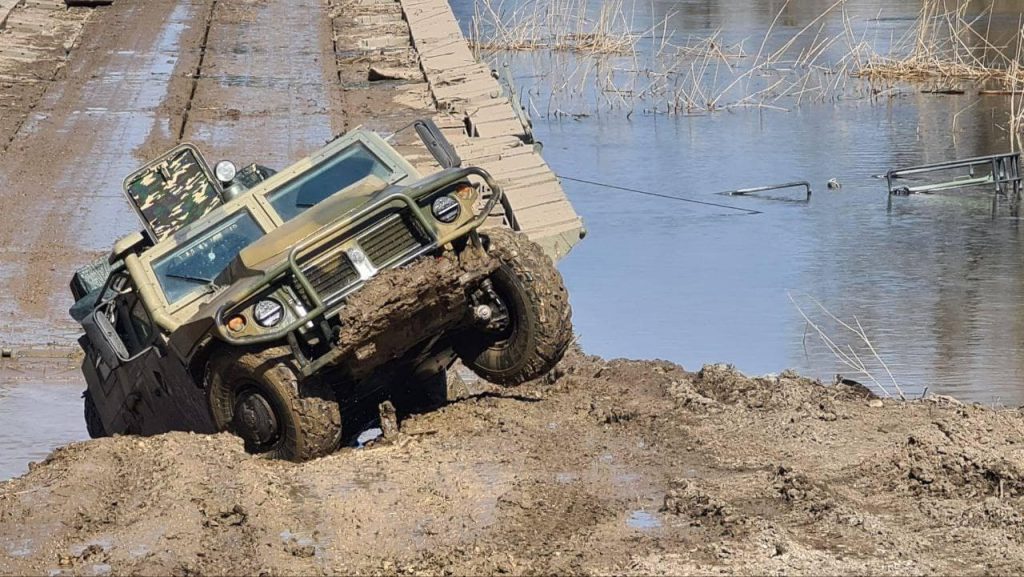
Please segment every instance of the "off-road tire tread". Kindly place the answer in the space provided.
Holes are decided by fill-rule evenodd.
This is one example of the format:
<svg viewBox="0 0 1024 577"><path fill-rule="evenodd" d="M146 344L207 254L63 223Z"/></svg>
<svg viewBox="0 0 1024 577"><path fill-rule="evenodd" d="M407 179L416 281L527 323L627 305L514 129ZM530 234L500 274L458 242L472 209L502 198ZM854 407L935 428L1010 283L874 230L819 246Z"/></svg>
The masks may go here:
<svg viewBox="0 0 1024 577"><path fill-rule="evenodd" d="M509 268L530 294L525 299L532 308L538 321L534 333L534 338L526 361L514 371L499 373L487 370L469 359L463 358L463 362L480 377L495 384L506 386L517 385L544 376L558 364L572 341L573 331L569 298L561 275L548 255L524 234L505 228L495 228L480 232L489 241L488 252Z"/></svg>
<svg viewBox="0 0 1024 577"><path fill-rule="evenodd" d="M232 419L233 403L223 382L219 381L221 375L237 378L261 379L270 386L276 388L287 401L298 429L298 435L290 442L283 443L264 454L269 457L301 462L328 455L337 449L341 439L341 423L340 408L332 388L313 381L301 382L298 377L300 373L294 364L289 350L284 347L273 347L268 349L215 353L210 363L209 392L210 405L215 424L219 430L227 430Z"/></svg>
<svg viewBox="0 0 1024 577"><path fill-rule="evenodd" d="M93 439L101 438L109 436L106 431L94 401L89 390L83 394L84 414L88 435Z"/></svg>

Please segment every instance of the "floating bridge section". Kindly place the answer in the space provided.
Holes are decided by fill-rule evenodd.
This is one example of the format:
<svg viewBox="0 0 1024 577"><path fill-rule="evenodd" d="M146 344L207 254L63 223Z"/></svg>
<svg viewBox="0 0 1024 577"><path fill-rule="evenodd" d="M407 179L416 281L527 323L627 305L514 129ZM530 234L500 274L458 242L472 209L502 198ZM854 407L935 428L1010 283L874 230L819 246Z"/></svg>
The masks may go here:
<svg viewBox="0 0 1024 577"><path fill-rule="evenodd" d="M490 68L476 59L463 35L447 0L399 0L430 94L439 113L434 120L452 143L465 163L479 166L490 172L504 188L519 228L557 260L563 256L581 239L585 232L582 221L571 205L558 179L533 144L529 128L521 119L517 106L492 74Z"/></svg>

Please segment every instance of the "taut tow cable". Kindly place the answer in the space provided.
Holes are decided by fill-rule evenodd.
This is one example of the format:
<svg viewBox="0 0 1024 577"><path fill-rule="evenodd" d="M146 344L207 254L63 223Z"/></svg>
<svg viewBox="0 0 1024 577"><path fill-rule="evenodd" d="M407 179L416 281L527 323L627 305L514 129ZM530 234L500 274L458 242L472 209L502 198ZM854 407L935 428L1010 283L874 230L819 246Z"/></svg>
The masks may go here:
<svg viewBox="0 0 1024 577"><path fill-rule="evenodd" d="M681 202L691 203L743 212L748 215L762 214L762 211L706 201L685 197L633 188L567 176L559 174L558 177L563 180L574 182L637 194Z"/></svg>

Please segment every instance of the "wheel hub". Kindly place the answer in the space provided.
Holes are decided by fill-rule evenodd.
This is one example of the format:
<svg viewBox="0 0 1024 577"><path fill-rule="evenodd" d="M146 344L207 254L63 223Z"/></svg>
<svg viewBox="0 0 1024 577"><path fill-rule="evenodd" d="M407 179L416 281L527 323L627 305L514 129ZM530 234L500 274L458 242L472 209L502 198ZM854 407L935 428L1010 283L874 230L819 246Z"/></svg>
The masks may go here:
<svg viewBox="0 0 1024 577"><path fill-rule="evenodd" d="M509 311L504 301L495 289L490 279L486 279L482 284L479 290L473 294L473 316L476 323L489 333L496 334L503 334L507 332L510 324Z"/></svg>
<svg viewBox="0 0 1024 577"><path fill-rule="evenodd" d="M240 395L235 406L233 421L233 426L237 434L247 441L257 446L263 446L271 443L278 437L279 431L278 421L268 400L258 392L248 391Z"/></svg>

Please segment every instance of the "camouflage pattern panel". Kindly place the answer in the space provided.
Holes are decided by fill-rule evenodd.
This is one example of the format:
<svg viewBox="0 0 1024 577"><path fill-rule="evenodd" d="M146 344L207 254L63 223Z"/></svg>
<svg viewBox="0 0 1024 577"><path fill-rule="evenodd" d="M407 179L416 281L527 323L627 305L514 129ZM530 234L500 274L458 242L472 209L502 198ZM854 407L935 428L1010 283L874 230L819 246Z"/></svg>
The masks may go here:
<svg viewBox="0 0 1024 577"><path fill-rule="evenodd" d="M128 177L125 182L125 192L141 216L147 228L154 235L155 243L168 237L185 226L194 222L224 203L209 169L197 151L189 145L183 145L173 149L155 161Z"/></svg>

